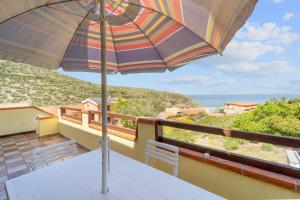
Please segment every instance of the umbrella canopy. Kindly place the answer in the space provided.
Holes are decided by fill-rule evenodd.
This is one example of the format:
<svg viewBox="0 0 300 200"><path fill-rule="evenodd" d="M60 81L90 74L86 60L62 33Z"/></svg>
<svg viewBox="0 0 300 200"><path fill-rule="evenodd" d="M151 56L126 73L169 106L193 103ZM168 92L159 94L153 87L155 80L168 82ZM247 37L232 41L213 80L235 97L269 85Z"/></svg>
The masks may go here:
<svg viewBox="0 0 300 200"><path fill-rule="evenodd" d="M236 32L245 22L253 10L257 0L1 0L0 5L0 58L14 61L27 63L39 66L50 67L55 69L61 67L65 70L99 72L101 69L102 94L102 193L107 192L108 154L106 88L106 72L116 73L149 72L159 72L167 70L173 70L183 65L203 57L214 54L221 53Z"/></svg>
<svg viewBox="0 0 300 200"><path fill-rule="evenodd" d="M107 23L106 27L107 35L107 72L129 73L134 72L146 72L172 70L202 57L222 52L237 30L243 25L255 6L257 0L107 0L106 7ZM99 16L99 4L94 0L1 0L0 5L0 58L42 66L54 68L61 67L65 70L80 71L100 71L101 65L100 53L101 47Z"/></svg>

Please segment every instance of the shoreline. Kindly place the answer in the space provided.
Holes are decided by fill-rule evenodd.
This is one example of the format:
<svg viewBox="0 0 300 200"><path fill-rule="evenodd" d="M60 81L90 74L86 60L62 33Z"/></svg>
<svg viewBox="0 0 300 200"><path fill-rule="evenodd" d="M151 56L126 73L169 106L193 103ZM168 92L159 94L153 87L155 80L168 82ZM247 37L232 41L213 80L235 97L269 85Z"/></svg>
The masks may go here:
<svg viewBox="0 0 300 200"><path fill-rule="evenodd" d="M296 98L300 98L300 94L292 95L283 95L278 94L274 95L186 95L195 101L198 105L199 107L206 108L219 108L224 107L224 104L230 102L252 102L260 104L264 103L269 100L272 99L279 99L284 98L289 99Z"/></svg>

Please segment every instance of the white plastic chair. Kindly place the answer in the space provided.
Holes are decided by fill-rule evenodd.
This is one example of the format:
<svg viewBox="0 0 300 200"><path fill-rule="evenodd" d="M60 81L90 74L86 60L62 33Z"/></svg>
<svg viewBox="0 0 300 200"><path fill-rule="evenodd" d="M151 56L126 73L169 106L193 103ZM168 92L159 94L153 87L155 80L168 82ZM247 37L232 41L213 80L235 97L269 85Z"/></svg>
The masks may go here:
<svg viewBox="0 0 300 200"><path fill-rule="evenodd" d="M149 140L146 146L146 150L145 161L146 164L149 164L149 158L152 157L168 164L172 166L173 168L173 175L177 177L178 175L179 152L179 148L178 147L163 143L157 142L158 141Z"/></svg>
<svg viewBox="0 0 300 200"><path fill-rule="evenodd" d="M287 155L288 159L288 161L289 165L293 167L300 168L300 159L298 154L297 151L290 150L286 150Z"/></svg>
<svg viewBox="0 0 300 200"><path fill-rule="evenodd" d="M41 168L50 165L59 161L62 161L68 158L69 158L73 157L77 155L77 145L75 141L74 140L70 140L65 142L54 144L44 147L36 148L32 150L31 155L32 160L31 161L31 170L33 171L39 168Z"/></svg>

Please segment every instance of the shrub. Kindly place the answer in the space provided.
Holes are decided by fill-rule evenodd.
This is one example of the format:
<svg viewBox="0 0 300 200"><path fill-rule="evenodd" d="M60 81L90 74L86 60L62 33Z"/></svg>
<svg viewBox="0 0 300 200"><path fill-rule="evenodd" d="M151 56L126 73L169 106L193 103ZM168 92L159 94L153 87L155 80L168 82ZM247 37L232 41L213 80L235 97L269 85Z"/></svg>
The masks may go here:
<svg viewBox="0 0 300 200"><path fill-rule="evenodd" d="M192 133L188 131L175 129L170 130L172 131L166 131L164 132L164 136L178 140L191 143L195 143L196 137L196 133Z"/></svg>
<svg viewBox="0 0 300 200"><path fill-rule="evenodd" d="M231 138L225 138L224 141L224 148L227 150L234 150L238 149L239 145L240 144L238 140Z"/></svg>
<svg viewBox="0 0 300 200"><path fill-rule="evenodd" d="M123 127L131 129L135 129L136 126L134 121L131 120L121 119L121 123Z"/></svg>
<svg viewBox="0 0 300 200"><path fill-rule="evenodd" d="M289 100L288 103L293 104L300 104L300 98L293 98Z"/></svg>
<svg viewBox="0 0 300 200"><path fill-rule="evenodd" d="M266 122L269 126L273 134L290 136L299 137L300 137L300 120L294 117L290 116L285 118L278 116L273 116L266 119L267 122Z"/></svg>
<svg viewBox="0 0 300 200"><path fill-rule="evenodd" d="M262 133L267 133L279 135L284 135L289 136L300 137L300 122L299 118L300 114L300 104L292 104L288 103L285 99L278 100L274 100L274 99L267 102L256 107L254 110L236 117L231 127L232 128L246 131Z"/></svg>
<svg viewBox="0 0 300 200"><path fill-rule="evenodd" d="M262 143L261 145L261 149L264 151L272 151L273 145L272 144Z"/></svg>
<svg viewBox="0 0 300 200"><path fill-rule="evenodd" d="M184 123L193 123L194 121L194 119L193 118L185 117L180 119L177 121Z"/></svg>
<svg viewBox="0 0 300 200"><path fill-rule="evenodd" d="M192 116L192 118L194 121L199 121L207 117L209 115L205 112L201 112L197 114L198 115Z"/></svg>
<svg viewBox="0 0 300 200"><path fill-rule="evenodd" d="M223 107L219 109L218 112L221 113L225 114L225 108Z"/></svg>

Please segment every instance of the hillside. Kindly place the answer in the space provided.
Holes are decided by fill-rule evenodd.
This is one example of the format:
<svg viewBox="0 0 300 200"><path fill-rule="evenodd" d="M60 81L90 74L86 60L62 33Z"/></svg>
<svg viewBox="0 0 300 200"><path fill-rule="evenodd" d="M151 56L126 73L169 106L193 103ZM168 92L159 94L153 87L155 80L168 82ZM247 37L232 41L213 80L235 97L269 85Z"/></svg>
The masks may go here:
<svg viewBox="0 0 300 200"><path fill-rule="evenodd" d="M100 85L87 82L67 76L61 74L55 71L47 69L34 67L29 65L0 60L0 103L12 103L23 102L25 101L38 106L55 105L72 104L76 104L89 97L100 97ZM148 108L153 115L157 114L163 110L168 106L180 103L194 104L191 99L182 95L173 93L161 92L147 89L110 86L108 88L109 96L126 99L149 105Z"/></svg>

